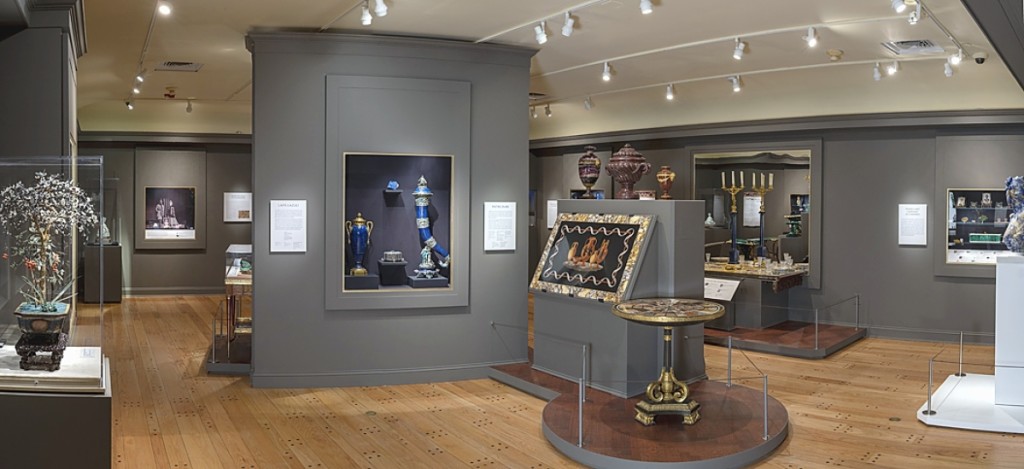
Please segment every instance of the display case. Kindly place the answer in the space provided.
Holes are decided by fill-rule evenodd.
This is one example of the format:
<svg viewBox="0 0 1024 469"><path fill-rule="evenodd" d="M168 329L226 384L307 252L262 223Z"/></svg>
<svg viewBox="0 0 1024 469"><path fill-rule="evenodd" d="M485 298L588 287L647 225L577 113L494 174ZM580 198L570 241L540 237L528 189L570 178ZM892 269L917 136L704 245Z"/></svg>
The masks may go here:
<svg viewBox="0 0 1024 469"><path fill-rule="evenodd" d="M220 311L214 320L212 339L206 366L209 373L239 375L248 374L251 362L252 330L252 301L253 263L252 244L232 244L225 250L225 295Z"/></svg>
<svg viewBox="0 0 1024 469"><path fill-rule="evenodd" d="M1001 239L1007 226L1011 211L1007 205L1005 191L997 188L987 189L947 189L948 202L946 222L947 226L946 264L971 264L994 265L997 257L1010 254Z"/></svg>
<svg viewBox="0 0 1024 469"><path fill-rule="evenodd" d="M31 157L27 158L0 158L0 344L0 391L87 393L103 394L107 389L107 367L102 351L103 316L104 304L86 305L78 301L79 287L76 278L80 273L99 283L103 282L103 265L99 264L94 272L80 270L81 255L89 239L100 239L102 235L99 220L105 201L102 157Z"/></svg>

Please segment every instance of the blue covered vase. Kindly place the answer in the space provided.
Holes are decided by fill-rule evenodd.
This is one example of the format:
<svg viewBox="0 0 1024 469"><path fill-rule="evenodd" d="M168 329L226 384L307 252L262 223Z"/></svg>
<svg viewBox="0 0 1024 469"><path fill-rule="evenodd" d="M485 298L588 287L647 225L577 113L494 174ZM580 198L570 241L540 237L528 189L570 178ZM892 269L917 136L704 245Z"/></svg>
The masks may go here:
<svg viewBox="0 0 1024 469"><path fill-rule="evenodd" d="M373 226L373 222L367 220L362 217L361 212L357 212L357 216L352 220L346 221L345 224L354 261L354 266L350 271L350 275L355 276L366 276L368 272L363 263L369 242L369 237L372 232Z"/></svg>

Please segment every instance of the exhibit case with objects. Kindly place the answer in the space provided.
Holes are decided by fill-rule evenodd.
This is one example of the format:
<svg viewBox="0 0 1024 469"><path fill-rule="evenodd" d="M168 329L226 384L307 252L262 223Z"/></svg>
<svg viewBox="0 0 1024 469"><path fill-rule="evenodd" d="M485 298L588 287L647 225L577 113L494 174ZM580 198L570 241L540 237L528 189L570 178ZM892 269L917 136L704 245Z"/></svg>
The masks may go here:
<svg viewBox="0 0 1024 469"><path fill-rule="evenodd" d="M997 188L984 188L980 189L947 189L948 200L946 213L947 227L946 260L947 264L976 264L995 265L997 257L1004 256L1010 253L1003 243L1003 234L1009 222L1009 218L1012 213L1007 204L1005 189Z"/></svg>
<svg viewBox="0 0 1024 469"><path fill-rule="evenodd" d="M252 308L253 294L252 288L254 271L252 244L231 244L225 251L224 281L225 295L213 324L211 344L206 363L207 372L215 374L234 374L247 375L251 365L252 328L253 320Z"/></svg>

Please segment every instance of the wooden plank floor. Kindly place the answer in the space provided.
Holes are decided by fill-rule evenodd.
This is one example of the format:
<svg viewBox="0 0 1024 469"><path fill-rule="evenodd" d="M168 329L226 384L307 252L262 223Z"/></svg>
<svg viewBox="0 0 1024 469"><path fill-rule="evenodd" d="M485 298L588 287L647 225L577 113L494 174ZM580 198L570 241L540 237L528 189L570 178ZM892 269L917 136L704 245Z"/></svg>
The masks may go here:
<svg viewBox="0 0 1024 469"><path fill-rule="evenodd" d="M252 389L247 378L206 376L201 367L219 297L128 297L121 305L110 305L103 322L105 352L111 358L113 386L113 468L285 468L502 467L523 468L578 467L546 443L539 426L545 402L489 380L397 386L321 389ZM754 375L753 363L770 376L770 392L787 406L793 430L788 441L760 466L771 468L855 467L1023 467L1024 439L1020 436L925 427L913 415L925 398L928 358L943 349L956 350L952 344L865 339L824 360L804 360L746 352L753 365L740 356L734 357L734 377ZM705 347L711 378L724 377L726 354L721 347ZM969 346L968 362L991 363L992 347ZM946 364L935 373L938 381L956 369Z"/></svg>

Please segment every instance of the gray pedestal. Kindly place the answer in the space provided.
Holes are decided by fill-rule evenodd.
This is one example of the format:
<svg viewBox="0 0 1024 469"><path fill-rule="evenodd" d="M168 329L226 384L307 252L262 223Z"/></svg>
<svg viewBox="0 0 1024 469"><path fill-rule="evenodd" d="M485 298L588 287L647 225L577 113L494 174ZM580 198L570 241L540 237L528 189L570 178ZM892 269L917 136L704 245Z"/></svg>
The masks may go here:
<svg viewBox="0 0 1024 469"><path fill-rule="evenodd" d="M84 284L83 301L87 303L100 303L100 289L102 285L103 296L102 301L106 303L121 303L122 281L121 254L123 248L119 245L86 245L84 249L84 256L83 267L85 272L83 280ZM100 272L100 258L101 254L103 261L102 276Z"/></svg>
<svg viewBox="0 0 1024 469"><path fill-rule="evenodd" d="M769 327L788 320L788 290L781 292L774 292L770 282L764 282L754 279L743 279L733 299L733 303L735 310L735 325L738 327L758 329Z"/></svg>

